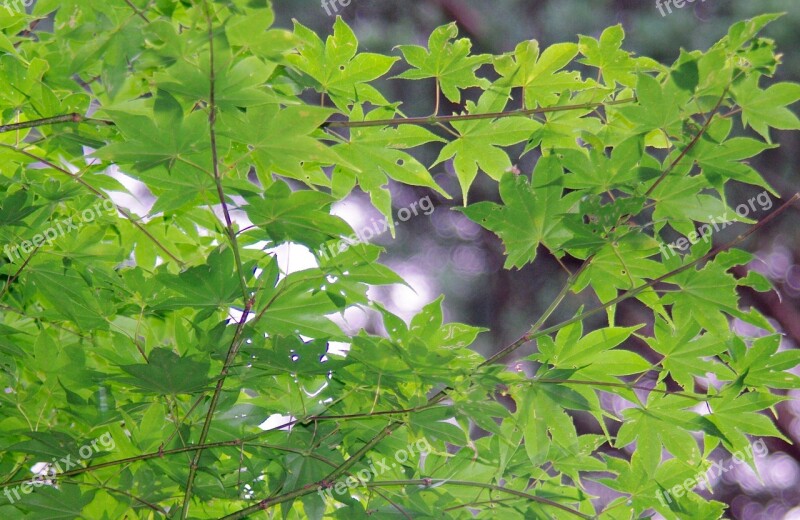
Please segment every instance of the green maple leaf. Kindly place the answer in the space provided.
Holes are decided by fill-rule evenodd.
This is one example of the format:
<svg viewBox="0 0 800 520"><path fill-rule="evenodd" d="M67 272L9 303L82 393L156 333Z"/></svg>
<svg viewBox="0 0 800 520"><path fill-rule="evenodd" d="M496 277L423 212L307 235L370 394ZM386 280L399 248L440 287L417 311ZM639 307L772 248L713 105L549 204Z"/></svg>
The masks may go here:
<svg viewBox="0 0 800 520"><path fill-rule="evenodd" d="M554 157L542 157L533 174L533 181L529 182L527 177L508 173L500 181L500 195L504 205L481 201L460 210L473 221L494 232L502 239L506 249L507 258L505 264L506 268L519 268L534 261L540 242L554 252L570 235L557 216L568 212L576 201L578 193L562 198L563 186L563 171Z"/></svg>
<svg viewBox="0 0 800 520"><path fill-rule="evenodd" d="M401 125L397 127L375 127L353 128L347 142L335 145L333 149L345 162L338 164L334 174L333 189L334 196L343 196L350 192L356 182L369 194L373 204L386 218L390 229L394 234L394 219L392 214L391 197L386 185L389 178L410 185L421 186L433 189L446 198L452 198L433 179L428 169L415 158L402 150L431 142L440 142L444 140L422 127L413 125ZM395 111L387 108L376 109L364 115L362 106L356 105L350 114L351 120L360 121L382 119L391 117Z"/></svg>
<svg viewBox="0 0 800 520"><path fill-rule="evenodd" d="M759 76L753 75L739 83L732 89L736 102L742 109L742 122L751 127L769 141L770 140L769 127L781 130L800 130L800 119L786 107L800 101L800 84L787 82L774 84L764 91L758 86Z"/></svg>
<svg viewBox="0 0 800 520"><path fill-rule="evenodd" d="M93 489L82 494L80 486L69 483L63 483L57 488L50 486L38 486L34 493L26 497L25 504L26 509L30 511L25 517L31 520L67 520L86 516L86 510L94 499L98 491ZM15 509L16 513L8 513L16 517L20 513ZM58 454L63 456L65 452Z"/></svg>
<svg viewBox="0 0 800 520"><path fill-rule="evenodd" d="M750 443L745 434L760 436L769 436L786 440L769 417L759 412L773 407L788 398L774 395L764 392L748 392L738 395L730 391L725 398L716 400L709 403L712 413L708 414L697 420L698 424L711 423L717 430L716 437L720 438L730 451L740 453L748 464L757 472Z"/></svg>
<svg viewBox="0 0 800 520"><path fill-rule="evenodd" d="M595 39L587 36L580 36L579 43L579 51L586 57L578 61L584 64L598 68L607 86L614 87L616 82L629 87L634 87L636 80L636 73L648 70L659 70L663 67L650 58L634 58L631 53L621 50L622 43L625 37L625 33L622 25L615 25L604 30L599 39Z"/></svg>
<svg viewBox="0 0 800 520"><path fill-rule="evenodd" d="M86 31L85 37L77 48L69 66L71 71L77 72L92 64L99 64L101 68L100 78L106 87L108 96L113 100L123 93L125 84L130 74L129 62L136 60L137 55L147 46L144 24L141 20L129 20L129 23L121 23L127 16L120 11L106 10L90 20L83 18L81 31ZM92 11L84 6L75 5L71 7L64 4L58 11L60 15L72 9L74 13ZM68 24L75 23L74 19L57 22Z"/></svg>
<svg viewBox="0 0 800 520"><path fill-rule="evenodd" d="M800 364L800 350L787 350L779 352L782 339L780 335L772 335L756 339L748 349L740 340L730 365L742 379L743 384L753 388L766 387L779 389L800 388L800 377L787 371Z"/></svg>
<svg viewBox="0 0 800 520"><path fill-rule="evenodd" d="M241 5L237 12L242 14L233 14L226 24L226 36L232 46L239 46L260 56L271 58L280 59L298 43L296 38L291 32L281 29L270 29L275 20L275 12L270 8L266 9Z"/></svg>
<svg viewBox="0 0 800 520"><path fill-rule="evenodd" d="M177 275L164 272L160 273L159 277L162 284L176 292L179 296L168 297L164 301L153 303L153 309L173 309L185 307L200 309L197 319L201 321L217 310L231 306L242 296L240 284L234 269L234 256L230 249L221 250L217 249L209 256L206 264L192 267Z"/></svg>
<svg viewBox="0 0 800 520"><path fill-rule="evenodd" d="M490 55L479 55L469 56L472 45L470 39L464 38L452 41L459 34L455 22L439 27L433 31L429 39L427 50L421 46L409 45L402 45L398 47L409 64L415 68L402 72L397 78L414 80L430 78L435 78L446 98L452 102L461 103L461 96L460 89L475 87L488 88L489 80L475 76L475 71L490 60Z"/></svg>
<svg viewBox="0 0 800 520"><path fill-rule="evenodd" d="M351 229L343 220L330 214L330 207L335 199L329 195L314 191L302 191L292 192L288 185L283 182L277 182L264 192L264 197L256 196L246 197L248 204L244 208L249 218L257 230L248 231L247 235L251 240L256 241L267 239L277 245L284 242L296 242L315 250L332 238L338 239L351 233Z"/></svg>
<svg viewBox="0 0 800 520"><path fill-rule="evenodd" d="M307 172L303 167L304 163L311 161L327 165L343 162L340 156L313 135L335 110L305 105L292 105L282 108L276 103L249 108L246 113L232 114L222 114L219 119L219 133L238 143L245 143L254 164L265 173L278 173L302 181L307 181Z"/></svg>
<svg viewBox="0 0 800 520"><path fill-rule="evenodd" d="M662 264L649 258L657 252L657 242L646 234L637 232L632 232L612 240L607 240L603 246L595 253L594 258L590 264L575 281L575 291L580 291L590 284L602 302L608 302L617 297L619 290L630 290L643 284L646 279L653 279L664 274L665 270Z"/></svg>
<svg viewBox="0 0 800 520"><path fill-rule="evenodd" d="M156 348L149 354L147 363L121 366L121 369L133 377L122 378L126 382L145 391L165 395L175 395L202 391L212 380L208 377L209 363L205 361L196 361L187 357L182 357L170 350L162 348Z"/></svg>
<svg viewBox="0 0 800 520"><path fill-rule="evenodd" d="M690 93L671 82L662 85L658 80L648 74L639 74L638 79L636 93L638 104L634 106L621 106L618 111L632 122L638 125L634 130L638 133L644 133L660 129L665 131L669 134L680 134L682 122L680 110L684 103L690 99Z"/></svg>
<svg viewBox="0 0 800 520"><path fill-rule="evenodd" d="M609 158L604 152L593 147L589 150L577 149L555 150L559 157L564 167L571 172L565 179L565 186L572 189L590 190L594 193L604 193L611 189L622 187L634 187L637 183L639 170L637 166L643 157L644 147L644 136L640 134L627 139L613 148Z"/></svg>
<svg viewBox="0 0 800 520"><path fill-rule="evenodd" d="M235 111L240 108L278 102L280 99L275 93L263 87L276 68L276 64L263 62L260 58L252 56L233 62L229 51L223 52L219 48L215 48L215 104L220 111ZM154 80L159 88L169 92L176 96L185 98L192 105L210 102L210 63L208 55L199 55L196 63L191 63L185 60L178 61L174 66L154 76Z"/></svg>
<svg viewBox="0 0 800 520"><path fill-rule="evenodd" d="M208 116L201 111L195 111L185 116L182 108L172 95L164 91L159 91L152 110L152 115L142 115L141 111L133 108L126 110L120 108L104 110L114 122L125 139L110 144L94 153L97 158L113 161L119 164L130 164L142 171L161 165L169 167L180 158L192 157L208 149Z"/></svg>
<svg viewBox="0 0 800 520"><path fill-rule="evenodd" d="M648 397L646 406L626 409L623 413L625 420L617 434L615 446L623 447L638 439L637 444L637 452L651 468L657 467L661 461L661 446L681 460L690 465L697 465L700 461L700 452L696 441L687 430L697 429L693 422L698 415L686 410L697 404L696 400L684 396L664 395L652 391Z"/></svg>
<svg viewBox="0 0 800 520"><path fill-rule="evenodd" d="M541 54L537 40L529 40L518 45L512 55L505 55L495 61L495 69L505 80L502 84L512 87L519 87L523 88L524 106L530 108L553 105L564 91L576 92L594 86L592 81L583 81L578 71L559 71L572 61L578 53L578 45L573 43L556 44L548 47Z"/></svg>
<svg viewBox="0 0 800 520"><path fill-rule="evenodd" d="M598 482L627 495L608 505L611 508L625 503L639 511L654 509L668 520L682 520L686 518L709 520L715 520L723 517L726 505L718 501L708 501L687 488L684 483L689 479L694 479L705 471L699 463L689 464L678 458L673 458L665 461L657 467L649 466L649 461L643 459L637 451L633 455L630 462L617 457L603 456L608 465L607 470L615 473L615 478L598 478ZM686 493L679 497L670 491L675 486L685 489Z"/></svg>
<svg viewBox="0 0 800 520"><path fill-rule="evenodd" d="M460 136L443 147L434 165L453 158L453 165L461 186L464 204L467 204L469 189L477 175L479 168L495 180L500 180L504 174L512 170L513 165L506 152L501 148L522 142L529 138L534 131L541 126L538 122L522 116L501 118L493 120L489 119L454 122L450 123ZM493 89L484 93L478 103L467 102L467 110L468 114L492 113L501 109L505 104L508 91L501 89Z"/></svg>
<svg viewBox="0 0 800 520"><path fill-rule="evenodd" d="M677 329L669 325L663 319L657 318L655 324L655 337L645 339L651 348L664 356L661 363L665 370L660 374L659 379L663 380L668 375L685 389L690 390L694 389L694 377L706 377L707 373L712 373L723 379L730 379L733 375L730 370L720 363L711 361L713 357L726 351L728 347L726 340L714 334L697 335L698 326L690 326L683 329Z"/></svg>
<svg viewBox="0 0 800 520"><path fill-rule="evenodd" d="M728 320L725 314L739 316L736 278L725 271L730 267L724 264L724 256L721 255L701 269L690 269L670 278L669 282L681 286L681 291L665 294L662 298L662 305L673 305L673 316L678 327L683 328L691 326L693 320L711 332L725 336L729 331Z"/></svg>
<svg viewBox="0 0 800 520"><path fill-rule="evenodd" d="M666 177L662 183L652 192L651 197L656 201L653 216L656 231L662 229L667 223L674 229L686 237L695 232L695 222L720 224L730 222L752 222L752 220L742 216L727 207L724 201L712 195L701 193L707 182L702 176L687 177L675 175Z"/></svg>
<svg viewBox="0 0 800 520"><path fill-rule="evenodd" d="M286 59L299 70L314 80L313 86L317 91L327 93L339 109L344 109L351 101L368 102L378 105L384 105L388 102L375 88L368 83L386 74L398 58L369 53L357 53L358 43L352 29L338 16L334 26L334 34L324 43L315 33L295 20L295 34L304 42L297 53L288 55Z"/></svg>
<svg viewBox="0 0 800 520"><path fill-rule="evenodd" d="M556 401L557 395L546 389L535 387L525 390L524 394L515 397L520 404L516 416L516 420L524 437L524 447L528 462L537 466L556 457L563 459L565 454L570 452L574 455L578 447L578 437L573 420L564 410L564 401Z"/></svg>
<svg viewBox="0 0 800 520"><path fill-rule="evenodd" d="M603 129L603 124L598 117L586 117L596 111L591 105L603 101L605 95L602 91L592 90L585 90L580 92L574 97L568 93L562 94L556 103L551 104L552 107L587 104L588 108L564 110L556 110L543 114L544 122L531 136L524 151L526 153L531 150L538 148L542 150L576 148L580 147L580 138L587 135L598 135Z"/></svg>
<svg viewBox="0 0 800 520"><path fill-rule="evenodd" d="M723 188L725 183L730 179L762 187L777 195L775 191L759 173L744 161L776 146L765 143L755 139L743 137L728 139L734 123L728 118L717 120L687 154L687 157L693 159L700 166L705 177L714 184L720 194L724 195Z"/></svg>
<svg viewBox="0 0 800 520"><path fill-rule="evenodd" d="M268 333L269 335L290 336L300 334L313 338L332 338L338 341L347 339L336 324L326 317L341 310L323 287L329 285L336 289L343 286L333 284L318 270L307 270L289 274L276 287L264 291L258 301L271 302L264 312L264 318L256 326L257 330ZM345 293L348 298L355 299L353 292ZM353 303L364 303L355 300Z"/></svg>
<svg viewBox="0 0 800 520"><path fill-rule="evenodd" d="M108 317L113 311L108 305L101 302L100 298L101 294L98 288L88 285L85 273L73 268L67 268L58 263L53 262L38 265L30 270L30 280L41 293L43 301L50 305L43 307L47 314L51 313L60 318L64 318L73 322L82 330L104 330L108 328Z"/></svg>
<svg viewBox="0 0 800 520"><path fill-rule="evenodd" d="M170 168L160 167L152 168L141 172L137 171L130 172L131 176L145 183L157 198L156 202L150 210L149 214L168 213L183 209L195 202L201 200L209 204L218 204L219 200L214 181L206 172L193 165L182 162L176 162ZM211 164L211 154L204 154L197 158L199 163Z"/></svg>
<svg viewBox="0 0 800 520"><path fill-rule="evenodd" d="M625 342L640 326L627 328L619 327L609 327L593 331L575 341L571 340L575 335L562 334L557 335L553 351L548 355L549 361L555 368L576 368L594 363L598 358L607 354L612 349Z"/></svg>

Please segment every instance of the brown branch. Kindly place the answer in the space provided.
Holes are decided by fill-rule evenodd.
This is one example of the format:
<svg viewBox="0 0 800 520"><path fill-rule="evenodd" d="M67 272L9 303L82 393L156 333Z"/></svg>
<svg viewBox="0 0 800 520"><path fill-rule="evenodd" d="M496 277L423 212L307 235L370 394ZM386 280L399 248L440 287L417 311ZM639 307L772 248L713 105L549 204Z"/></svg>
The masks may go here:
<svg viewBox="0 0 800 520"><path fill-rule="evenodd" d="M211 423L219 401L223 387L233 361L238 352L241 343L242 333L251 309L254 303L254 299L250 299L247 303L240 320L238 324L219 378L215 387L204 422L198 442L201 446L205 444L210 430ZM189 508L193 485L201 456L204 448L200 448L195 453L190 465L189 473L185 492L181 518L185 520Z"/></svg>
<svg viewBox="0 0 800 520"><path fill-rule="evenodd" d="M7 279L6 283L3 288L0 292L0 302L4 296L5 296L11 285L21 274L39 250L43 244L36 246L35 248L25 260L16 272L11 276Z"/></svg>
<svg viewBox="0 0 800 520"><path fill-rule="evenodd" d="M525 383L536 384L536 383L553 384L574 384L579 385L629 389L636 389L666 395L674 395L703 402L720 396L713 395L701 396L666 390L662 390L632 383L618 383L597 381L585 380L557 379L539 379L535 378Z"/></svg>
<svg viewBox="0 0 800 520"><path fill-rule="evenodd" d="M556 106L533 109L473 114L458 114L446 116L430 116L386 119L362 121L330 121L323 123L322 128L332 128L336 127L353 128L382 126L415 125L437 125L442 123L503 118L510 117L524 116L574 110L586 110L634 102L635 98L620 99L603 103L590 103Z"/></svg>
<svg viewBox="0 0 800 520"><path fill-rule="evenodd" d="M402 415L430 409L430 405L423 405L419 407L409 409L391 410L354 414L323 416L317 415L295 420L268 430L262 431L241 439L234 439L201 445L187 446L170 450L159 449L158 451L124 459L120 459L60 473L56 477L74 476L120 465L194 451L224 447L230 447L253 446L306 455L334 466L327 459L313 453L308 453L304 450L269 444L251 442L278 429L289 427L296 424L320 421L337 421L367 419L380 416L393 415ZM27 481L25 480L16 480L18 481L0 482L0 489ZM0 309L8 310L22 314L18 311L0 304ZM200 400L198 399L187 414L199 404Z"/></svg>
<svg viewBox="0 0 800 520"><path fill-rule="evenodd" d="M237 277L241 286L245 307L231 343L207 411L203 426L197 443L203 445L207 440L214 414L218 404L226 378L242 344L242 332L255 302L255 296L251 296L248 290L237 238L224 194L219 166L219 161L215 127L217 111L215 81L216 82L213 22L212 12L207 2L205 4L209 45L209 130L214 178L225 221L225 227L236 264ZM180 519L186 520L191 502L193 486L199 463L203 450L197 450L190 465Z"/></svg>
<svg viewBox="0 0 800 520"><path fill-rule="evenodd" d="M200 445L194 445L168 450L164 450L106 462L95 465L66 471L52 476L54 480L77 476L82 474L112 467L174 455L208 449L231 447L240 448L244 446L258 447L309 456L315 459L335 467L336 464L322 456L314 453L308 454L302 449L276 445L272 444L251 442L246 439L236 439ZM27 479L10 480L0 483L0 489L17 485L31 481ZM267 432L262 432L252 438L262 435Z"/></svg>
<svg viewBox="0 0 800 520"><path fill-rule="evenodd" d="M458 480L436 479L412 479L410 480L378 481L365 483L365 487L371 488L374 487L407 486L414 485L424 487L438 486L443 485L479 488L495 491L508 494L531 501L550 506L572 514L580 518L590 520L595 517L584 514L577 510L548 499L513 489L486 483ZM223 517L223 520L230 518L228 517ZM230 517L232 518L242 518L240 517Z"/></svg>
<svg viewBox="0 0 800 520"><path fill-rule="evenodd" d="M722 106L722 104L727 96L730 87L726 87L716 104L708 115L704 124L687 146L682 150L678 156L656 180L645 193L645 197L649 197L652 193L661 183L696 146L700 140L706 133L712 122Z"/></svg>
<svg viewBox="0 0 800 520"><path fill-rule="evenodd" d="M114 122L112 121L90 118L84 116L78 113L72 113L68 114L60 115L44 118L5 125L0 125L0 133L4 133L31 128L68 123L81 123L113 126Z"/></svg>
<svg viewBox="0 0 800 520"><path fill-rule="evenodd" d="M138 9L131 1L132 0L124 0L131 8L134 12L137 15L142 19L148 24L152 23L150 21L143 12Z"/></svg>
<svg viewBox="0 0 800 520"><path fill-rule="evenodd" d="M364 121L328 121L322 124L320 128L354 128L384 126L415 125L440 125L444 123L466 121L537 115L565 111L595 109L610 106L630 103L636 101L635 97L626 99L609 101L604 103L591 103L544 107L534 109L516 110L475 114L457 114L441 116L427 116L398 118ZM35 127L66 123L81 123L114 126L114 121L90 118L77 113L71 113L51 117L0 126L0 133Z"/></svg>

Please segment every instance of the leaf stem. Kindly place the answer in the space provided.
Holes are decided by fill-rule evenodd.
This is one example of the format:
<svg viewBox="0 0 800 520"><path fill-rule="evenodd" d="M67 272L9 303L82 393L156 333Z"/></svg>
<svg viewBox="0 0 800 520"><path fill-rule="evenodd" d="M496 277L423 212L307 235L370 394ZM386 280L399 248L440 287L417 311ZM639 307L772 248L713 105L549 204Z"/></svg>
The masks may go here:
<svg viewBox="0 0 800 520"><path fill-rule="evenodd" d="M226 357L220 376L215 387L198 441L199 446L204 446L208 436L214 413L216 410L227 375L241 345L242 332L253 304L253 300L251 298L247 303L237 327ZM200 448L195 453L190 465L184 497L181 516L183 520L187 517L191 499L193 485L199 465L199 460L203 452L204 448Z"/></svg>
<svg viewBox="0 0 800 520"><path fill-rule="evenodd" d="M64 480L63 482L79 486L87 486L99 489L102 489L111 493L122 495L131 499L154 511L166 516L169 514L166 510L156 504L147 501L127 491L111 487L100 483L88 482L82 482L71 480Z"/></svg>

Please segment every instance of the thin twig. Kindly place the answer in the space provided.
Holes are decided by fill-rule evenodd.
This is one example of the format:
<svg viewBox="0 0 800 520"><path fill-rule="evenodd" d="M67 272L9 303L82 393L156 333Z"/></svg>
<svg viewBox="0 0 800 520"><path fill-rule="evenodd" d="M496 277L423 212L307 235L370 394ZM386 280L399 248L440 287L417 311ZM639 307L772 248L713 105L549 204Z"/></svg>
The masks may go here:
<svg viewBox="0 0 800 520"><path fill-rule="evenodd" d="M708 115L704 124L690 142L655 181L643 195L648 198L652 193L661 183L696 146L700 140L706 133L727 96L730 86L726 88L714 107Z"/></svg>
<svg viewBox="0 0 800 520"><path fill-rule="evenodd" d="M235 260L238 280L241 286L245 306L240 320L233 337L210 403L200 435L198 443L203 445L206 441L210 430L211 423L219 401L226 378L242 344L242 332L255 302L255 297L249 294L237 239L225 198L220 172L215 127L216 120L215 57L214 47L213 16L207 1L205 5L207 20L209 47L209 128L214 178L225 221L225 226ZM195 477L203 450L197 450L194 455L189 471L180 518L186 520L190 506Z"/></svg>
<svg viewBox="0 0 800 520"><path fill-rule="evenodd" d="M219 378L215 387L198 441L198 445L204 445L209 434L211 423L219 401L224 383L229 372L233 360L237 354L241 343L242 332L248 316L254 302L251 298L247 303L241 318L238 324ZM184 497L181 516L183 520L187 517L191 499L193 485L203 450L202 448L196 451L190 465Z"/></svg>
<svg viewBox="0 0 800 520"><path fill-rule="evenodd" d="M504 118L509 117L528 116L562 111L595 109L599 107L623 104L633 102L636 98L626 98L628 99L610 101L603 103L589 103L546 107L534 109L474 114L461 114L442 116L412 117L361 121L330 121L322 124L323 128L341 127L352 128L382 126L415 125L434 125L452 122Z"/></svg>
<svg viewBox="0 0 800 520"><path fill-rule="evenodd" d="M538 331L555 311L567 295L575 280L589 267L592 256L581 265L581 267L575 273L570 276L555 299L553 300L548 308L526 334L510 345L487 359L477 367L480 368L495 363L530 340L533 335Z"/></svg>
<svg viewBox="0 0 800 520"><path fill-rule="evenodd" d="M135 13L137 15L144 20L147 24L148 24L152 23L150 21L143 12L138 9L131 1L132 0L124 0L131 8Z"/></svg>
<svg viewBox="0 0 800 520"><path fill-rule="evenodd" d="M0 302L6 294L10 287L13 282L20 276L22 272L30 262L42 246L44 244L37 245L35 248L25 260L16 272L12 276L7 279L6 283L3 288L0 292Z"/></svg>
<svg viewBox="0 0 800 520"><path fill-rule="evenodd" d="M550 506L572 514L580 518L590 520L595 517L584 514L579 511L549 499L541 497L513 489L486 483L459 480L437 479L412 479L410 480L376 481L366 483L365 487L371 488L376 487L405 486L415 486L430 487L436 485L470 487L490 490L508 494L531 501ZM229 518L224 516L223 520Z"/></svg>
<svg viewBox="0 0 800 520"><path fill-rule="evenodd" d="M84 116L78 113L72 113L68 114L60 115L4 125L0 125L0 133L5 133L19 130L44 126L68 123L79 123L94 124L110 126L114 125L113 121L90 118Z"/></svg>

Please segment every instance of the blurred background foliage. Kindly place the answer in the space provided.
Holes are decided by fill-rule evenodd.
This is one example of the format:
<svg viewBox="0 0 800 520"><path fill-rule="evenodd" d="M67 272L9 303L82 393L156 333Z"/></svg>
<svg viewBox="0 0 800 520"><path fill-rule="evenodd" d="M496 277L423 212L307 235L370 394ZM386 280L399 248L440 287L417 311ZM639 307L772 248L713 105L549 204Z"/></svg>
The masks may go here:
<svg viewBox="0 0 800 520"><path fill-rule="evenodd" d="M393 47L402 44L425 44L433 28L455 20L462 34L474 40L473 52L499 54L513 50L518 42L534 38L544 45L577 39L578 33L598 37L604 28L621 22L627 33L625 49L671 64L682 49L706 49L725 34L732 23L765 12L786 12L786 16L768 27L767 36L775 39L785 58L777 79L800 82L800 0L696 0L663 16L653 0L418 0L412 1L354 0L346 7L338 3L329 6L330 16L318 0L275 0L276 25L289 28L294 18L324 35L331 33L335 10L356 30L363 51L397 54ZM415 291L396 287L376 296L406 318L440 294L446 295L447 318L491 329L479 339L476 348L488 355L517 338L541 315L563 284L567 275L554 259L541 252L535 264L518 271L503 271L503 246L494 235L479 228L450 208L460 204L458 185L452 170L446 163L432 169L438 182L455 197L450 202L422 189L393 185L394 201L398 210L428 195L435 199L436 211L429 217L422 215L400 225L395 239L386 234L375 241L388 249L382 260L410 281ZM800 394L778 407L779 428L795 445L767 438L770 455L759 460L762 481L741 465L711 481L715 498L731 504L731 518L800 520ZM750 267L769 276L777 289L770 293L746 292L744 303L759 308L785 336L783 348L800 348L800 207L795 207L745 245L759 257ZM800 133L782 132L773 137L782 147L766 152L753 164L785 199L799 190L797 167L800 163ZM381 85L389 100L401 100L407 115L428 115L434 110L434 83L387 80ZM338 212L358 230L379 217L365 197L354 196L336 207ZM620 326L649 322L649 315L640 304L632 300L619 307L617 317ZM572 297L553 318L553 323L570 317L580 305L593 306L599 303L590 291ZM498 199L497 184L480 175L471 193L471 201ZM740 204L758 192L743 185L726 193L732 205ZM356 313L346 316L350 327L379 328L369 316ZM748 227L740 223L716 234L715 243L726 243ZM431 165L439 149L433 147L418 158ZM529 157L518 168L528 174L535 158ZM463 107L443 104L441 113L458 112ZM750 332L743 323L731 322L731 326ZM619 413L622 402L608 404ZM579 428L590 425L576 416ZM525 371L524 364L511 368ZM572 271L579 265L566 263ZM768 211L753 216L762 219Z"/></svg>

